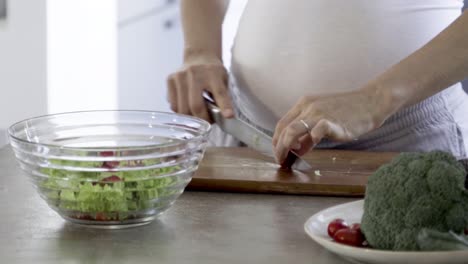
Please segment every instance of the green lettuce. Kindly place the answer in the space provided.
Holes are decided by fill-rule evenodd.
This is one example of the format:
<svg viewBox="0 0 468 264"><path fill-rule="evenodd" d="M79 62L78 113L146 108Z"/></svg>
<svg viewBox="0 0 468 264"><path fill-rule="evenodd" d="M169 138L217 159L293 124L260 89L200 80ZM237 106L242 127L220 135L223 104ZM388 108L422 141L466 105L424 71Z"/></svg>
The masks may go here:
<svg viewBox="0 0 468 264"><path fill-rule="evenodd" d="M177 194L181 189L175 185L178 185L179 181L176 175L157 178L157 176L170 174L180 169L179 165L170 167L138 170L130 171L118 171L114 172L110 171L103 172L83 171L76 171L52 168L43 168L40 172L49 177L44 177L40 185L47 200L55 207L62 210L77 212L81 215L87 215L87 217L96 218L97 214L101 215L100 220L123 220L129 213L155 207L160 203L164 202L165 197ZM62 166L99 168L103 167L103 162L74 161L62 160L51 160L51 164ZM147 162L143 161L143 165L150 164L154 164L154 161ZM108 215L107 219L102 219L103 213Z"/></svg>

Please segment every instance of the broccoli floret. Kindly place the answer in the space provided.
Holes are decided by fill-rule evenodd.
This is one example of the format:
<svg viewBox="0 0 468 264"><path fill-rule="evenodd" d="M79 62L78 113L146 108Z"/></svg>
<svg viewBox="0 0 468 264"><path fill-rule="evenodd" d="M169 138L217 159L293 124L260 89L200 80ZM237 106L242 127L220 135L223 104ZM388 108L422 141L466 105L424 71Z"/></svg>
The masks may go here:
<svg viewBox="0 0 468 264"><path fill-rule="evenodd" d="M423 228L444 232L452 231L460 234L468 225L468 191L464 188L466 173L464 167L450 154L439 151L434 151L429 153L403 153L393 159L391 163L382 166L369 178L366 190L364 204L364 212L361 224L361 229L370 245L376 249L397 250L420 250L417 241L417 236Z"/></svg>

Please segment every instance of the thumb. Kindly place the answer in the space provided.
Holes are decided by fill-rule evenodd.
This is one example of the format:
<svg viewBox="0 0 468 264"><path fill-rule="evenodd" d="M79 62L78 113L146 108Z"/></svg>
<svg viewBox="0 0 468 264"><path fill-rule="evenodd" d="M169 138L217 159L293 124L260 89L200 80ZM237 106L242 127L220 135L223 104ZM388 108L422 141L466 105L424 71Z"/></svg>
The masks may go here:
<svg viewBox="0 0 468 264"><path fill-rule="evenodd" d="M227 88L225 84L221 81L215 81L217 82L212 82L211 86L211 90L213 94L214 98L222 113L225 118L230 118L234 116L234 113L230 96Z"/></svg>

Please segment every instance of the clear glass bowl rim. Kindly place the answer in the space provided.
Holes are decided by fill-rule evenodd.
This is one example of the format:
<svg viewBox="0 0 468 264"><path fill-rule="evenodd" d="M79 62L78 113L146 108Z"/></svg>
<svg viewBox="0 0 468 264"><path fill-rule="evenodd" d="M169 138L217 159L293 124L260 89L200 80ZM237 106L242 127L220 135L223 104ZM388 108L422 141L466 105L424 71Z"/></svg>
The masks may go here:
<svg viewBox="0 0 468 264"><path fill-rule="evenodd" d="M27 144L38 146L42 146L50 148L59 148L65 150L85 151L96 150L110 150L116 148L110 147L94 147L90 148L84 147L75 147L63 146L56 144L51 144L29 141L16 136L14 131L16 127L21 125L26 122L44 120L60 116L85 114L100 113L120 113L153 114L185 118L200 124L200 133L192 138L176 143L141 146L136 146L118 147L121 149L145 149L159 147L175 146L187 142L195 142L201 140L210 132L212 127L210 123L200 118L192 116L175 113L161 111L139 110L88 110L86 111L74 111L42 115L21 120L10 125L8 129L8 134L11 139Z"/></svg>

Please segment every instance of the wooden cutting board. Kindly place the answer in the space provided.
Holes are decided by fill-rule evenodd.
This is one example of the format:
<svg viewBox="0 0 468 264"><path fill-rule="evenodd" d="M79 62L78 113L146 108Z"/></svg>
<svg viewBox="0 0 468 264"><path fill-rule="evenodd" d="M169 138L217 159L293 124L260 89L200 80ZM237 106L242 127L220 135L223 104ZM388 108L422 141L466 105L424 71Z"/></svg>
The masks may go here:
<svg viewBox="0 0 468 264"><path fill-rule="evenodd" d="M368 177L381 165L390 161L398 153L331 150L314 150L302 157L312 165L313 170L306 172L295 171L289 172L281 171L273 159L263 155L250 148L208 148L198 170L187 188L188 190L211 191L291 194L316 195L349 196L363 196Z"/></svg>

